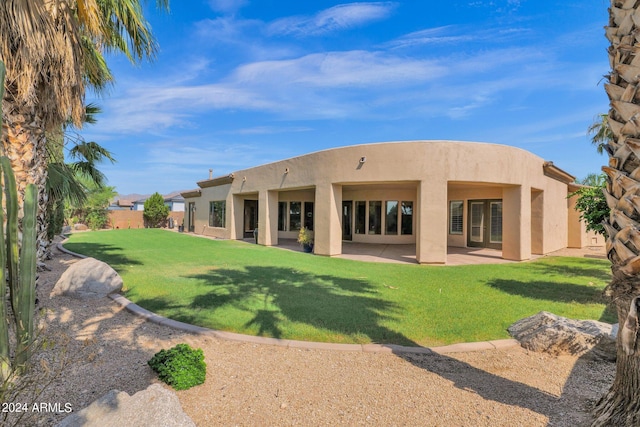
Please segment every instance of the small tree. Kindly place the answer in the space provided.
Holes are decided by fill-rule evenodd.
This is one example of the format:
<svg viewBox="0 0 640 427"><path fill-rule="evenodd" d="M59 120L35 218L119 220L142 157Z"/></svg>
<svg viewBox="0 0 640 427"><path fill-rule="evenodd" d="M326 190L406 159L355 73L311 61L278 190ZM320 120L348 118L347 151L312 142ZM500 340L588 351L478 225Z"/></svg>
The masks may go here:
<svg viewBox="0 0 640 427"><path fill-rule="evenodd" d="M164 198L160 194L156 192L145 201L143 216L148 226L152 228L158 228L167 218L169 214L169 207L164 204Z"/></svg>
<svg viewBox="0 0 640 427"><path fill-rule="evenodd" d="M587 231L592 231L605 236L604 222L609 216L610 211L603 189L606 183L606 179L604 175L589 174L581 183L586 186L581 188L577 191L569 195L569 197L578 196L576 203L575 209L580 212L580 219L585 220Z"/></svg>
<svg viewBox="0 0 640 427"><path fill-rule="evenodd" d="M69 207L69 212L68 216L70 219L75 217L77 221L84 223L94 230L106 227L108 223L108 207L110 202L116 194L115 187L107 186L99 186L85 178L80 178L86 189L86 200L79 204L75 203L71 203Z"/></svg>

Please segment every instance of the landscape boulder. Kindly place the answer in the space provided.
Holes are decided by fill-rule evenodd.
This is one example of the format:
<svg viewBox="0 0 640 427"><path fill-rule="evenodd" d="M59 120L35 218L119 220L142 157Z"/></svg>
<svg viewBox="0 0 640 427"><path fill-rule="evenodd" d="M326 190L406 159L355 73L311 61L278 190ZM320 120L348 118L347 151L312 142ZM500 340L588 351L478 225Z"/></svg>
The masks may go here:
<svg viewBox="0 0 640 427"><path fill-rule="evenodd" d="M113 390L95 401L87 407L64 418L56 427L117 427L126 426L149 427L195 427L195 424L189 416L185 414L175 393L158 384L153 384L146 389L130 396L125 392Z"/></svg>
<svg viewBox="0 0 640 427"><path fill-rule="evenodd" d="M564 354L587 357L596 360L603 360L616 361L616 338L618 326L592 320L574 320L555 315L548 312L542 311L534 315L517 321L508 328L510 335L519 342L522 347L532 351L548 353L554 355L560 355Z"/></svg>
<svg viewBox="0 0 640 427"><path fill-rule="evenodd" d="M85 258L73 264L63 273L58 281L55 285L51 294L52 296L61 295L66 295L81 299L99 298L112 293L118 292L122 289L123 283L122 279L116 271L107 264L94 258Z"/></svg>

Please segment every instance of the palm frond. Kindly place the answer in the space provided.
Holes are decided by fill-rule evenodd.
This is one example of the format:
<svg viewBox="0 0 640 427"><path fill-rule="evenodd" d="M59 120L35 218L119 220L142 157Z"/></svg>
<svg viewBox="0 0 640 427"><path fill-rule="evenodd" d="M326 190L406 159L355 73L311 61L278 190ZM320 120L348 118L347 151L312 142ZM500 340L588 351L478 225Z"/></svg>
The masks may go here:
<svg viewBox="0 0 640 427"><path fill-rule="evenodd" d="M69 156L73 159L85 159L89 163L93 164L103 162L105 159L115 164L115 160L113 157L111 152L95 142L91 141L81 141L69 150Z"/></svg>
<svg viewBox="0 0 640 427"><path fill-rule="evenodd" d="M587 133L591 135L592 134L591 140L592 144L596 145L597 153L602 154L606 145L608 145L609 141L613 140L614 136L608 122L608 114L599 114L599 118L594 121L587 129Z"/></svg>
<svg viewBox="0 0 640 427"><path fill-rule="evenodd" d="M69 163L68 166L78 177L90 180L94 184L98 187L103 187L106 185L107 179L105 175L95 167L95 163L87 161L76 161L78 162Z"/></svg>
<svg viewBox="0 0 640 427"><path fill-rule="evenodd" d="M86 194L87 190L85 186L78 180L74 170L64 163L49 163L47 167L48 173L48 178L46 184L46 190L50 201L66 200L75 205L82 205L86 200Z"/></svg>

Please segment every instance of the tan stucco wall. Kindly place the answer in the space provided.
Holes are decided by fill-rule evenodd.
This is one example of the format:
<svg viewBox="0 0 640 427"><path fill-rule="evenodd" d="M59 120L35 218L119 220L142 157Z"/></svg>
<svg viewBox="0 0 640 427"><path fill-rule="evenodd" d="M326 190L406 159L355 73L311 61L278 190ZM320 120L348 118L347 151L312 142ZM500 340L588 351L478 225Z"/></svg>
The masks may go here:
<svg viewBox="0 0 640 427"><path fill-rule="evenodd" d="M231 204L227 201L230 196L231 184L224 185L203 189L201 197L191 198L185 198L185 221L188 221L188 212L189 203L195 202L196 214L195 212L194 233L225 239L229 239L233 237L229 226L231 222ZM209 207L211 201L220 201L226 199L226 228L209 227Z"/></svg>
<svg viewBox="0 0 640 427"><path fill-rule="evenodd" d="M327 150L234 172L232 184L201 189L201 197L186 200L196 200L196 232L226 238L241 238L243 199L260 200L259 217L270 222L270 227L261 232L261 244L275 244L278 238L292 237L291 232L277 233L277 200L314 201L315 217L315 251L320 254L332 255L341 253L341 206L343 200L382 200L407 200L414 201L414 235L408 236L363 235L355 241L398 243L416 242L418 261L438 263L446 262L446 245L464 246L466 237L467 200L475 199L503 199L503 257L513 259L529 259L532 251L544 253L568 246L569 226L566 184L543 174L544 160L522 149L492 144L448 141L415 141L359 145ZM450 200L464 200L464 234L455 236L448 233L448 209ZM208 228L208 203L212 200L227 200L227 229ZM543 215L532 219L532 212Z"/></svg>
<svg viewBox="0 0 640 427"><path fill-rule="evenodd" d="M577 196L573 196L568 199L568 242L567 247L574 248L579 248L589 246L605 246L606 240L604 236L591 231L586 231L586 223L580 220L580 212L575 209L577 198Z"/></svg>
<svg viewBox="0 0 640 427"><path fill-rule="evenodd" d="M567 185L548 177L543 176L544 185L538 188L544 189L543 234L543 249L542 253L547 253L567 247L568 237L568 230L567 219L568 215L567 194L568 194Z"/></svg>

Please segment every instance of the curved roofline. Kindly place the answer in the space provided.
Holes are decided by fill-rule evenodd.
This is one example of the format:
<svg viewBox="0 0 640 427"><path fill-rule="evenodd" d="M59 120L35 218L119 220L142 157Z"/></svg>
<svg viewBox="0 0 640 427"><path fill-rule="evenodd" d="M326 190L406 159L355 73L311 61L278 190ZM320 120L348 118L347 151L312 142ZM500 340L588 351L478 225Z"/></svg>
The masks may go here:
<svg viewBox="0 0 640 427"><path fill-rule="evenodd" d="M537 158L544 162L544 159L529 151L522 148L503 144L473 141L449 140L402 140L398 141L392 141L374 142L348 145L323 149L295 156L257 165L242 169L237 170L232 173L248 170L253 168L275 164L281 162L288 161L316 154L344 149L371 146L391 144L428 143L448 143L473 144L502 147L521 151Z"/></svg>

